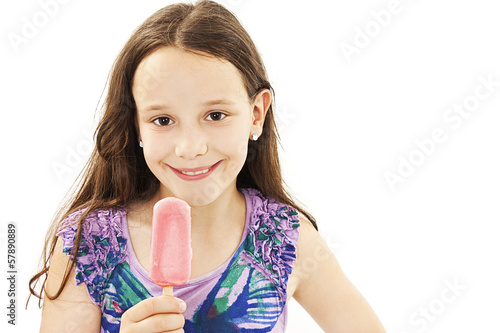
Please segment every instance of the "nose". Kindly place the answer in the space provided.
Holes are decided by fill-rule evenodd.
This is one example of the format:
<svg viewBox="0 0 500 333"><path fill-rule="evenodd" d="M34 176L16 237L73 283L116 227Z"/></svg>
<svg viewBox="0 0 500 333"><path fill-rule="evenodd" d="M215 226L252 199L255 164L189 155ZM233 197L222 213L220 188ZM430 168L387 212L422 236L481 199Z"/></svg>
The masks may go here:
<svg viewBox="0 0 500 333"><path fill-rule="evenodd" d="M175 154L179 157L184 158L190 160L194 159L198 156L202 156L207 152L208 148L205 135L203 134L201 130L197 129L192 126L181 126L177 135L175 149Z"/></svg>

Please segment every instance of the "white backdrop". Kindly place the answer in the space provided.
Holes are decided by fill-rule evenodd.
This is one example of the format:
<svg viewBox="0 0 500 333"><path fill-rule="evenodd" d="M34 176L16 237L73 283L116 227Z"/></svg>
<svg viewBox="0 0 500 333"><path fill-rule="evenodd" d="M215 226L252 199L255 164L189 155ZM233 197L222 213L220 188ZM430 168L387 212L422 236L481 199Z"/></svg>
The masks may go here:
<svg viewBox="0 0 500 333"><path fill-rule="evenodd" d="M492 0L359 0L355 1L283 0L219 0L238 16L260 49L276 92L277 115L284 150L282 155L285 179L295 194L316 215L322 233L347 274L371 304L390 333L433 332L499 332L500 282L498 227L500 190L499 159L500 53L498 8ZM0 2L1 48L1 139L2 145L0 219L1 261L0 295L2 332L38 331L41 313L34 300L25 311L28 278L35 272L47 227L58 205L89 154L95 110L113 60L134 29L154 11L174 1L25 0ZM7 222L17 223L17 326L7 325ZM288 332L322 332L295 301L291 301Z"/></svg>

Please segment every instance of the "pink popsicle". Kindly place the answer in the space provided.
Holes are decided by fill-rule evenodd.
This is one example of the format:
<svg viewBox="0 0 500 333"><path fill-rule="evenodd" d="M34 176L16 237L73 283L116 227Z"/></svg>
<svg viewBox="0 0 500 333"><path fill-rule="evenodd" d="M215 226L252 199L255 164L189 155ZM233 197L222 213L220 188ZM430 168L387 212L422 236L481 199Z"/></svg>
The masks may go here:
<svg viewBox="0 0 500 333"><path fill-rule="evenodd" d="M177 286L185 284L189 280L191 273L191 262L192 258L191 237L191 225L190 206L183 200L172 197L168 197L158 201L153 209L151 248L150 263L150 277L154 283L164 288L163 295L172 295L172 286Z"/></svg>

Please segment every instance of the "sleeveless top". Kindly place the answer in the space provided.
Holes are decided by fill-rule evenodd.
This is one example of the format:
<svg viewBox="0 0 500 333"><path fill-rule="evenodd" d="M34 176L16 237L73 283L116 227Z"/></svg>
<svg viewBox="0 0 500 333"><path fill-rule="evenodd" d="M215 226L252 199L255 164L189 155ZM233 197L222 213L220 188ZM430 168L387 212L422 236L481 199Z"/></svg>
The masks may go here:
<svg viewBox="0 0 500 333"><path fill-rule="evenodd" d="M245 195L246 207L246 225L238 248L229 260L213 271L189 281L184 285L173 288L174 296L183 299L187 305L184 332L284 332L287 318L287 283L296 259L296 246L299 235L299 214L292 208L284 205L254 189L239 189ZM93 303L100 306L102 315L101 324L101 332L119 332L121 314L145 298L162 295L162 288L154 284L135 256L129 236L125 208L118 208L94 211L84 219L81 242L78 251L78 257L75 265L77 286L83 282ZM62 237L63 244L63 252L71 258L77 227L77 221L84 210L79 210L61 222L57 235Z"/></svg>

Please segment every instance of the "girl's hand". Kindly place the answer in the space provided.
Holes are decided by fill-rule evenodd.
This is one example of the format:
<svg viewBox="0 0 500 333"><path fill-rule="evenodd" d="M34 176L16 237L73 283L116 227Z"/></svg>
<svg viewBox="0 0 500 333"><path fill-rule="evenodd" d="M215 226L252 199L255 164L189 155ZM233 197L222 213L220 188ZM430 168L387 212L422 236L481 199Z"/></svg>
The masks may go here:
<svg viewBox="0 0 500 333"><path fill-rule="evenodd" d="M142 333L165 332L184 332L183 328L185 320L182 314L186 308L186 304L181 299L170 296L159 296L146 299L140 302L123 313L121 320L120 333L131 333L138 332Z"/></svg>

